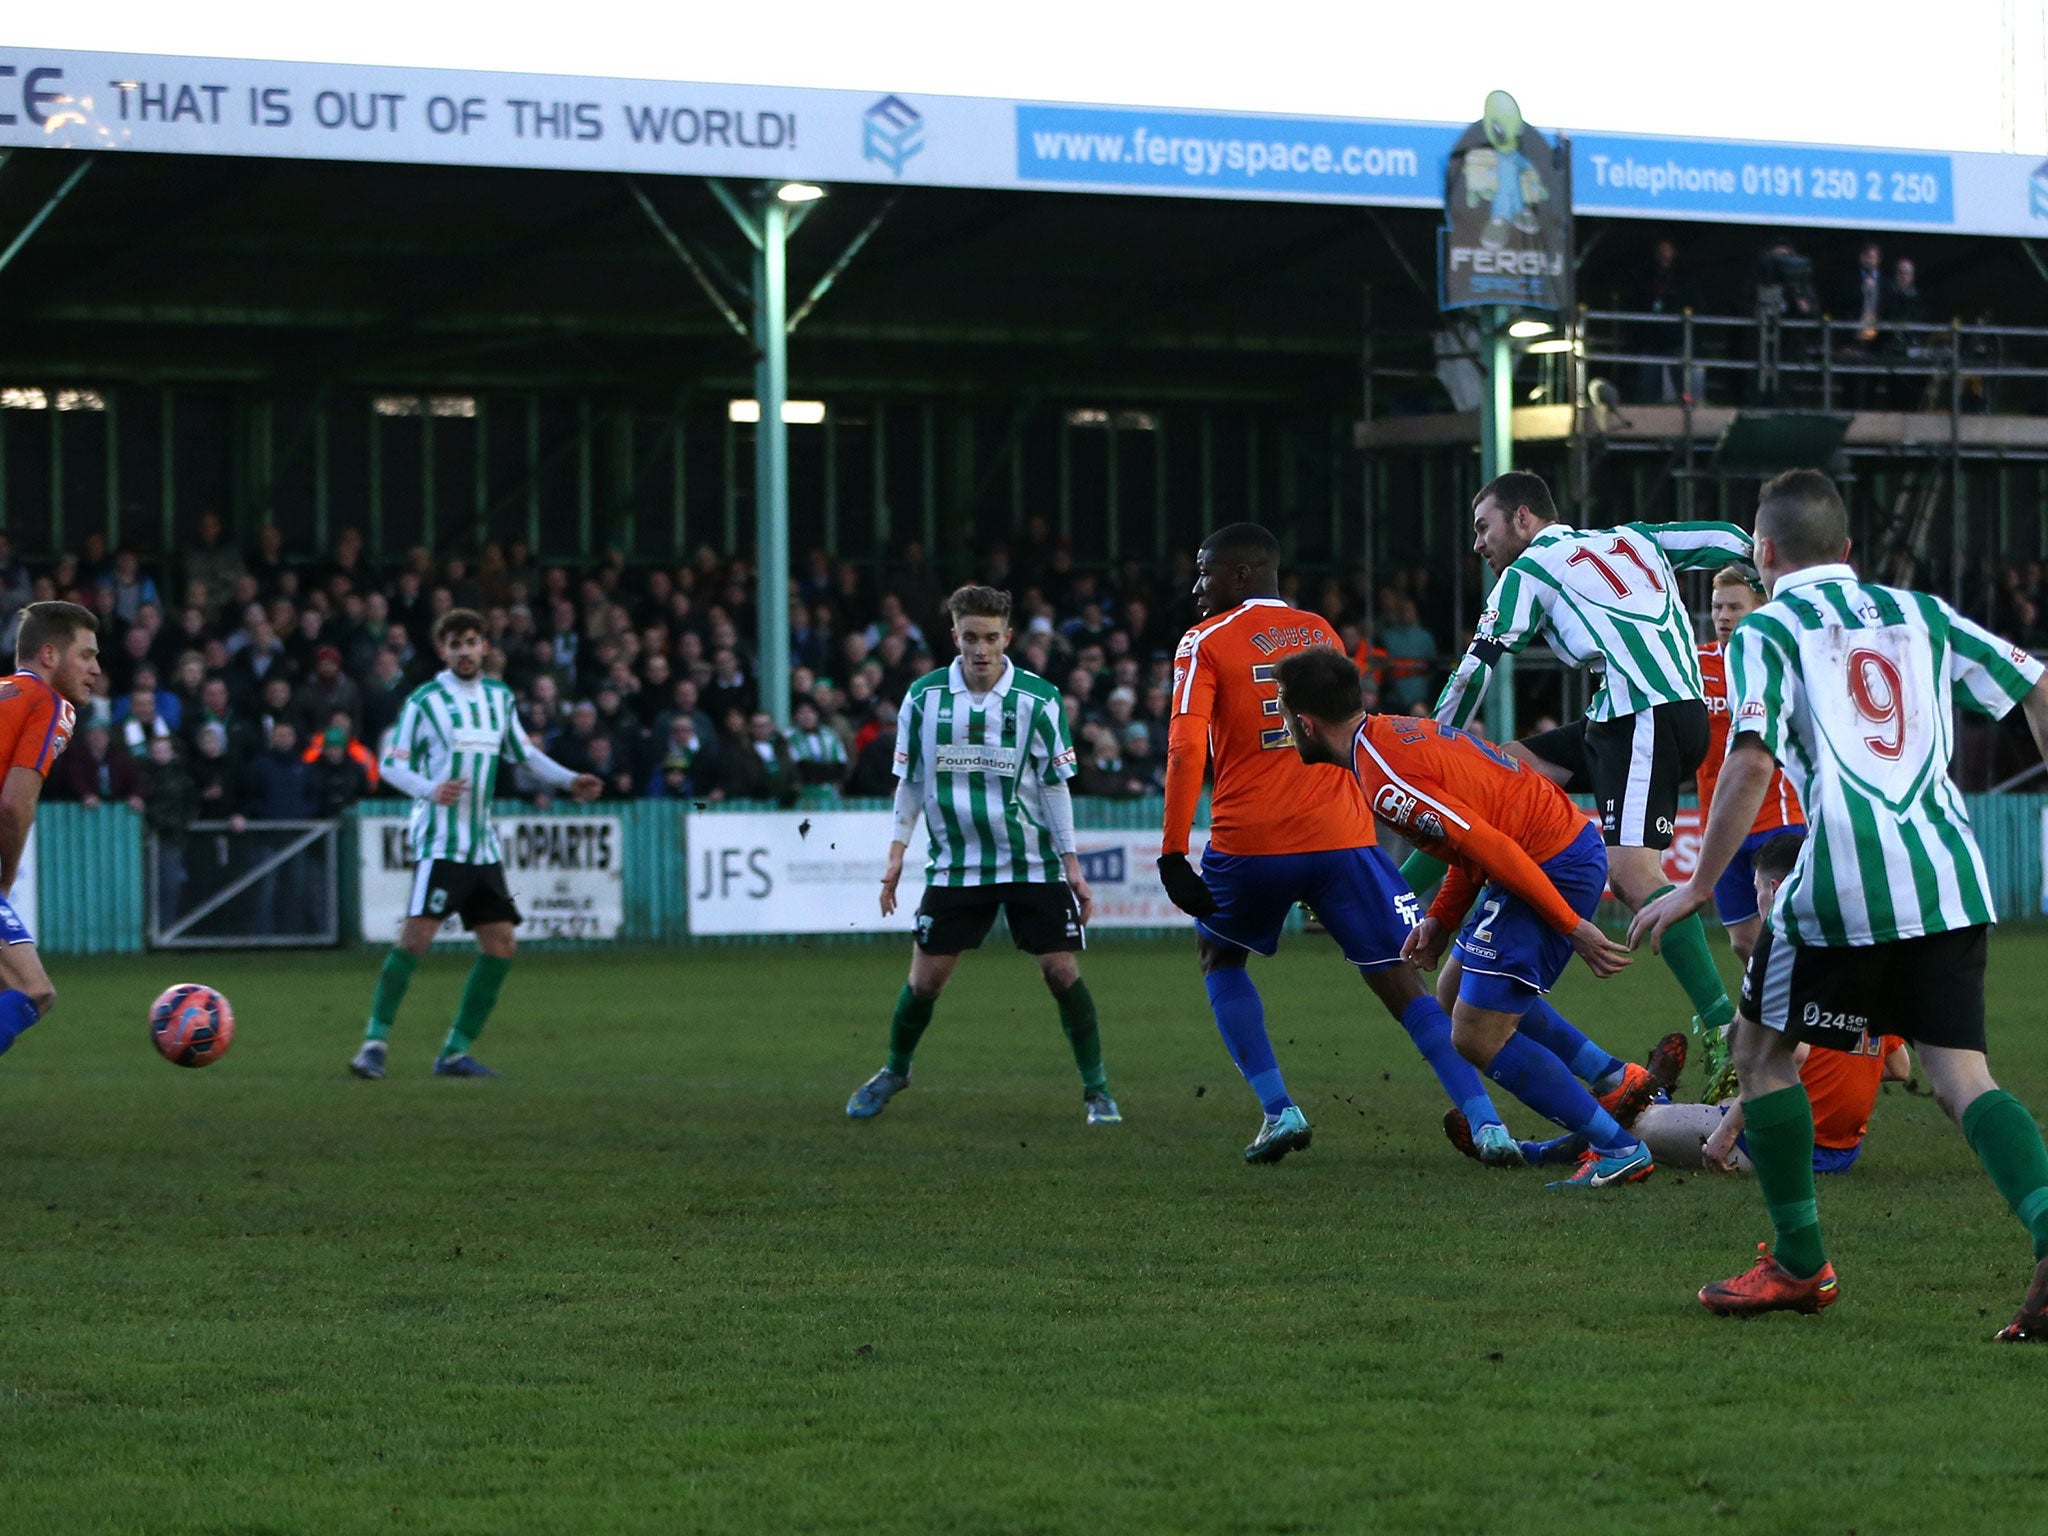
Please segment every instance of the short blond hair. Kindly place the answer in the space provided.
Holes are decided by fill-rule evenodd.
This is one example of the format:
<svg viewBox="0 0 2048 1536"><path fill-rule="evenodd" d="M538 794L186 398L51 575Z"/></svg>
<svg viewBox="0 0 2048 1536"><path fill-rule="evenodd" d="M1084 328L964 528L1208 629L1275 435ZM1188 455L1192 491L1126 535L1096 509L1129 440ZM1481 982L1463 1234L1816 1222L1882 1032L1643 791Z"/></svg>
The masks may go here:
<svg viewBox="0 0 2048 1536"><path fill-rule="evenodd" d="M1759 596L1764 595L1755 577L1743 567L1736 565L1729 565L1721 568L1714 576L1712 585L1715 590L1727 587L1742 586Z"/></svg>

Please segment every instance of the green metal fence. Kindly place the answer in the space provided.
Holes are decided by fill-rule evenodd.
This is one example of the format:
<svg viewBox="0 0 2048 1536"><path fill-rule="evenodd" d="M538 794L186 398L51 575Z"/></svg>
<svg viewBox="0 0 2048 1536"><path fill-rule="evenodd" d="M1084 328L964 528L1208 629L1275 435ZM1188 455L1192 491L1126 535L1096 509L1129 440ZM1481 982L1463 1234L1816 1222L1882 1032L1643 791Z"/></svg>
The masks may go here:
<svg viewBox="0 0 2048 1536"><path fill-rule="evenodd" d="M39 938L45 951L66 955L130 952L143 948L145 864L141 818L124 806L85 807L57 802L42 807L38 819ZM686 804L672 800L559 807L553 815L618 817L625 835L623 942L642 944L778 943L773 937L693 940L688 929L688 877L685 842ZM2048 795L1971 796L1970 813L1987 861L1999 912L2009 922L2041 917L2042 819ZM1074 806L1081 831L1142 830L1159 826L1164 804L1156 799L1114 802L1079 798ZM344 828L341 848L343 934L354 935L356 846L353 824ZM890 802L819 795L803 809L886 810ZM811 936L809 943L894 941L894 935ZM706 814L761 810L762 805L726 803L708 807ZM396 801L377 801L362 808L370 815L390 815L400 807ZM533 814L530 807L509 803L499 806L501 814ZM600 947L604 941L582 941L574 947Z"/></svg>

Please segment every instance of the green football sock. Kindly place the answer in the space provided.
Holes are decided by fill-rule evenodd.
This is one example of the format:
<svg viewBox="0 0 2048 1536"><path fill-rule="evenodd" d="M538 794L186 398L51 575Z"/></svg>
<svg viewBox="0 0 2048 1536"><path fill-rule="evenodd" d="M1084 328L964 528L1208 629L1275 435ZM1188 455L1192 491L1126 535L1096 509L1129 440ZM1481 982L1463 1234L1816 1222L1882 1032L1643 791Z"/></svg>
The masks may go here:
<svg viewBox="0 0 2048 1536"><path fill-rule="evenodd" d="M1448 869L1448 864L1418 849L1412 852L1400 865L1400 873L1412 892L1419 896L1425 895L1442 880Z"/></svg>
<svg viewBox="0 0 2048 1536"><path fill-rule="evenodd" d="M381 969L364 1038L370 1041L386 1040L417 966L417 957L395 944L385 958Z"/></svg>
<svg viewBox="0 0 2048 1536"><path fill-rule="evenodd" d="M1803 1084L1798 1084L1744 1101L1745 1141L1777 1236L1773 1255L1786 1270L1802 1280L1818 1272L1826 1261L1818 1219L1813 1166L1814 1128L1810 1099Z"/></svg>
<svg viewBox="0 0 2048 1536"><path fill-rule="evenodd" d="M466 981L455 1019L441 1052L442 1057L468 1053L482 1030L497 1001L500 990L512 964L511 959L479 954Z"/></svg>
<svg viewBox="0 0 2048 1536"><path fill-rule="evenodd" d="M909 1073L917 1045L931 1022L937 997L918 997L907 982L900 991L891 1025L887 1070L900 1075Z"/></svg>
<svg viewBox="0 0 2048 1536"><path fill-rule="evenodd" d="M1106 1091L1106 1076L1102 1061L1096 1008L1085 981L1077 979L1070 988L1054 994L1063 1029L1067 1036L1086 1091L1091 1092Z"/></svg>
<svg viewBox="0 0 2048 1536"><path fill-rule="evenodd" d="M1708 945L1704 922L1696 912L1668 930L1661 941L1661 957L1687 995L1703 1029L1720 1029L1733 1019L1734 1009ZM1648 899L1653 901L1673 888L1667 884Z"/></svg>
<svg viewBox="0 0 2048 1536"><path fill-rule="evenodd" d="M2015 1097L1999 1088L1978 1096L1965 1110L1961 1121L1965 1137L1995 1185L2032 1237L2036 1260L2048 1258L2048 1148L2032 1115Z"/></svg>

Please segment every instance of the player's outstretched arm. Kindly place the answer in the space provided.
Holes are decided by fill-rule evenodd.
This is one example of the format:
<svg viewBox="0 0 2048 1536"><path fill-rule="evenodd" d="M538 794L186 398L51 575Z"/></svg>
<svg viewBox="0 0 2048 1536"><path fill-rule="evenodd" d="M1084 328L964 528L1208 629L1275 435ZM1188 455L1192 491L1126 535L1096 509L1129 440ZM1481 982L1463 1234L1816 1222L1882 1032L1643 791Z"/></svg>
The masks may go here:
<svg viewBox="0 0 2048 1536"><path fill-rule="evenodd" d="M503 749L503 755L525 768L550 787L567 790L574 800L584 804L594 800L603 792L603 781L594 774L576 772L560 764L532 744L515 712L507 718Z"/></svg>
<svg viewBox="0 0 2048 1536"><path fill-rule="evenodd" d="M1632 922L1629 935L1630 948L1640 948L1644 942L1660 952L1662 935L1672 926L1709 904L1716 884L1754 825L1778 765L1755 733L1745 732L1732 743L1715 791L1694 872L1689 879L1640 908Z"/></svg>
<svg viewBox="0 0 2048 1536"><path fill-rule="evenodd" d="M1714 521L1681 521L1668 523L1639 523L1632 526L1656 543L1676 570L1716 570L1729 564L1750 563L1752 559L1752 537L1736 524Z"/></svg>
<svg viewBox="0 0 2048 1536"><path fill-rule="evenodd" d="M44 780L36 770L16 764L9 768L0 788L0 897L11 897L26 841L33 824Z"/></svg>
<svg viewBox="0 0 2048 1536"><path fill-rule="evenodd" d="M1208 717L1186 712L1175 714L1170 725L1161 856L1157 862L1162 884L1175 907L1194 917L1206 917L1215 911L1214 899L1188 858L1193 820L1199 801L1208 755Z"/></svg>

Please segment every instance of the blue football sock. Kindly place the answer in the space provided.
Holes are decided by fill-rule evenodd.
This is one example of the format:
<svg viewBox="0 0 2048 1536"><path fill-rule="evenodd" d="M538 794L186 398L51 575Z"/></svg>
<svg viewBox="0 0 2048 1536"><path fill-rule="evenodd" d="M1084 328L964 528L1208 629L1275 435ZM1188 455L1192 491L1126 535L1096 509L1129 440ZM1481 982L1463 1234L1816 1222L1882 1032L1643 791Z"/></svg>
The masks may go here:
<svg viewBox="0 0 2048 1536"><path fill-rule="evenodd" d="M1399 1020L1452 1102L1462 1111L1474 1130L1484 1125L1502 1123L1477 1069L1459 1055L1452 1042L1452 1023L1434 997L1425 994L1411 1002Z"/></svg>
<svg viewBox="0 0 2048 1536"><path fill-rule="evenodd" d="M1562 1127L1586 1137L1591 1145L1604 1152L1633 1147L1636 1143L1597 1102L1554 1054L1519 1033L1511 1036L1495 1057L1487 1074L1530 1107Z"/></svg>
<svg viewBox="0 0 2048 1536"><path fill-rule="evenodd" d="M1576 1077L1589 1085L1599 1085L1624 1070L1625 1063L1592 1041L1539 995L1522 1017L1519 1030L1567 1065Z"/></svg>
<svg viewBox="0 0 2048 1536"><path fill-rule="evenodd" d="M16 988L0 993L0 1054L4 1054L19 1036L40 1019L40 1012L26 994Z"/></svg>
<svg viewBox="0 0 2048 1536"><path fill-rule="evenodd" d="M1266 1030L1262 1000L1245 967L1218 968L1204 977L1218 1029L1236 1065L1269 1116L1278 1115L1292 1104Z"/></svg>

